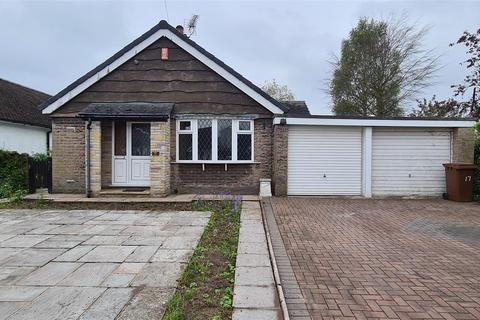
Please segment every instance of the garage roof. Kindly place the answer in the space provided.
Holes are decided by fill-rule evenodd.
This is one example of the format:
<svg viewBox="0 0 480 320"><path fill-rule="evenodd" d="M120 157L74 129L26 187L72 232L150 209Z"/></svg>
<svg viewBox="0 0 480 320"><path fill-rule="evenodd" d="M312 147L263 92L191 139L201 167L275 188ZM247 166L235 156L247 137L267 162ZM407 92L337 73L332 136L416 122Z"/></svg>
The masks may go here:
<svg viewBox="0 0 480 320"><path fill-rule="evenodd" d="M303 125L314 125L337 126L361 126L384 127L431 127L446 128L473 127L477 121L472 118L456 118L450 119L428 118L399 117L391 118L357 117L344 117L328 115L313 115L309 116L301 115L289 115L285 116L276 116L274 119L274 124Z"/></svg>

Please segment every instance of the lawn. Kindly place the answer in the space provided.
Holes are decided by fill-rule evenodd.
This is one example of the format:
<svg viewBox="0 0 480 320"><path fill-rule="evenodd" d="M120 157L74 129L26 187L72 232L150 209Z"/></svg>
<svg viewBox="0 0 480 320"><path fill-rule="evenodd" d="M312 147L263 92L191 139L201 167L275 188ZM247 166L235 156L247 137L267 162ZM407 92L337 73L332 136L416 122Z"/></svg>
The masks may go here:
<svg viewBox="0 0 480 320"><path fill-rule="evenodd" d="M209 319L213 320L232 319L233 288L235 275L235 268L240 222L240 201L216 201L214 202L197 202L195 206L197 210L207 210L212 212L210 220L198 245L188 263L179 281L176 292L167 304L166 312L163 318L165 320L196 319Z"/></svg>

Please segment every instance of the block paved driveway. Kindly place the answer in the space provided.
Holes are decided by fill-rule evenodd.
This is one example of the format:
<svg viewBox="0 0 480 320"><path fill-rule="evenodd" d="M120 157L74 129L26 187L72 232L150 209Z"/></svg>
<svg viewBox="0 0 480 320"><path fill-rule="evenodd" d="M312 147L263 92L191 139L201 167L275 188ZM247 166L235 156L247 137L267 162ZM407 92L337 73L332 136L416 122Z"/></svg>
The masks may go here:
<svg viewBox="0 0 480 320"><path fill-rule="evenodd" d="M387 200L296 198L272 198L272 205L276 220L309 312L313 319L480 319L480 204L474 203L463 204L439 200ZM295 309L295 301L289 303L289 308Z"/></svg>
<svg viewBox="0 0 480 320"><path fill-rule="evenodd" d="M164 310L164 303L173 292L178 277L202 234L210 214L203 212L181 212L66 210L0 210L0 319L142 319L160 319Z"/></svg>

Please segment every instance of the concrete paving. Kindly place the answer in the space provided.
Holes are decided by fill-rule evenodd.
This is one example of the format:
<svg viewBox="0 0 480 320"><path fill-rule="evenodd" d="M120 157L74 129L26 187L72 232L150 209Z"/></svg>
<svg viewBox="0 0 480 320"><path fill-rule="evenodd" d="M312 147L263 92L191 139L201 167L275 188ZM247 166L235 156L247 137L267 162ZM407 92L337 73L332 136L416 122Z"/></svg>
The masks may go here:
<svg viewBox="0 0 480 320"><path fill-rule="evenodd" d="M199 240L210 217L209 212L108 211L96 210L10 210L0 210L0 320L7 319L162 319L165 303L174 290L176 282Z"/></svg>
<svg viewBox="0 0 480 320"><path fill-rule="evenodd" d="M261 210L259 202L254 202L242 201L241 221L238 250L237 255L233 304L234 308L232 319L237 320L246 320L251 319L264 320L272 320L283 319L275 284L273 273L268 250L266 237L263 225Z"/></svg>

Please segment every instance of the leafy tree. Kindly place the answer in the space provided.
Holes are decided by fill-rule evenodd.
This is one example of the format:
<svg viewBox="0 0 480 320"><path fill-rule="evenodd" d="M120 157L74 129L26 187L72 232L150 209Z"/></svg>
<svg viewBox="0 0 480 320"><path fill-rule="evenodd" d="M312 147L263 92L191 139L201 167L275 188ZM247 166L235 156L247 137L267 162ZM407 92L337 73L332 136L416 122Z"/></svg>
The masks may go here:
<svg viewBox="0 0 480 320"><path fill-rule="evenodd" d="M370 20L362 17L354 29L350 32L349 37L342 42L341 55L332 62L333 72L329 87L329 91L333 102L333 112L338 115L370 116L385 117L400 116L404 114L403 103L412 99L428 85L437 67L438 57L432 56L432 52L422 49L422 41L428 30L426 28L418 29L405 23L405 19L393 22Z"/></svg>
<svg viewBox="0 0 480 320"><path fill-rule="evenodd" d="M282 85L278 83L275 79L270 80L272 81L267 82L266 81L262 87L262 90L274 98L279 101L290 101L295 100L295 96L293 92L285 85Z"/></svg>
<svg viewBox="0 0 480 320"><path fill-rule="evenodd" d="M417 100L418 106L408 115L411 117L420 117L443 118L454 118L463 117L468 114L468 110L465 104L458 101L452 98L445 100L437 100L435 95L429 100L425 99L421 100Z"/></svg>
<svg viewBox="0 0 480 320"><path fill-rule="evenodd" d="M470 73L466 75L462 83L450 86L454 89L454 97L463 97L472 93L470 97L464 101L459 101L454 98L441 101L437 101L435 97L428 101L425 99L418 101L418 107L409 116L438 117L438 118L451 117L480 117L480 108L478 104L476 96L480 88L480 28L476 33L472 33L465 31L456 43L451 43L450 46L459 45L466 45L469 58L462 63Z"/></svg>

